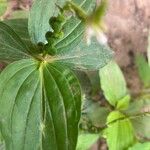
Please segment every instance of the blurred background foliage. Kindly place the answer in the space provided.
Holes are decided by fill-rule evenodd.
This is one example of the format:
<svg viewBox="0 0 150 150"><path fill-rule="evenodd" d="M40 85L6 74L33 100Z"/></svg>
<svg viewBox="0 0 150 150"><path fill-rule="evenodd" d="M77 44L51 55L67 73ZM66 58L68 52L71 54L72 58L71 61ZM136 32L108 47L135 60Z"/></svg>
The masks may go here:
<svg viewBox="0 0 150 150"><path fill-rule="evenodd" d="M14 8L16 9L15 12L13 7L12 9L11 7L11 1L7 2L7 0L0 0L0 16L2 20L3 16L7 10L7 8L10 9L10 15L11 16L5 19L9 19L22 18L27 18L28 16L28 14L29 10L24 7L23 8L23 4L20 8L20 6L17 6L17 8ZM11 12L11 8L12 10ZM13 1L12 2L13 4Z"/></svg>
<svg viewBox="0 0 150 150"><path fill-rule="evenodd" d="M0 0L0 16L4 14L3 13L6 11L7 5L7 4L6 0Z"/></svg>

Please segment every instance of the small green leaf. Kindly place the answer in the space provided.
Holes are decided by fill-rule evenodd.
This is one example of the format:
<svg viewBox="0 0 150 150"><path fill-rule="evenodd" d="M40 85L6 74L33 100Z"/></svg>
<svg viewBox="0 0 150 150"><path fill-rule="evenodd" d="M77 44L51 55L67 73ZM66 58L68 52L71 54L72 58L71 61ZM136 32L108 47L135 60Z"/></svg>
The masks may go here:
<svg viewBox="0 0 150 150"><path fill-rule="evenodd" d="M81 133L78 137L78 141L76 150L88 150L95 142L96 144L96 142L99 138L99 134L95 134Z"/></svg>
<svg viewBox="0 0 150 150"><path fill-rule="evenodd" d="M120 110L124 110L128 108L130 100L130 95L126 95L125 97L118 101L117 106L116 108Z"/></svg>
<svg viewBox="0 0 150 150"><path fill-rule="evenodd" d="M137 143L127 150L150 150L150 142L147 142L143 143Z"/></svg>
<svg viewBox="0 0 150 150"><path fill-rule="evenodd" d="M149 108L150 102L150 95L146 95L145 97L145 95L135 100L131 103L130 104L127 110L125 110L125 113L130 116L131 116L141 113L141 111L145 109L145 108Z"/></svg>
<svg viewBox="0 0 150 150"><path fill-rule="evenodd" d="M83 94L85 94L85 96L89 96L91 93L92 89L92 85L89 78L88 77L87 73L84 71L74 70L76 71L74 71L79 80Z"/></svg>
<svg viewBox="0 0 150 150"><path fill-rule="evenodd" d="M110 63L101 69L100 69L99 73L100 77L101 87L104 92L104 94L106 98L109 102L111 105L116 106L118 102L126 96L128 92L127 93L126 83L122 72L117 64L113 61L110 62Z"/></svg>
<svg viewBox="0 0 150 150"><path fill-rule="evenodd" d="M24 43L14 31L14 30L4 23L2 22L0 22L0 61L9 62L22 59L25 58L31 57L30 56L29 51L30 51L28 46Z"/></svg>
<svg viewBox="0 0 150 150"><path fill-rule="evenodd" d="M104 66L112 59L113 53L107 46L99 45L100 44L96 42L92 42L91 45L88 46L82 42L79 45L73 49L69 51L59 53L56 59L56 61L61 62L61 63L66 65L71 68L85 70L97 70L103 67Z"/></svg>
<svg viewBox="0 0 150 150"><path fill-rule="evenodd" d="M99 78L99 72L98 70L94 71L89 71L89 70L87 71L75 70L75 74L76 74L80 82L82 90L86 97L91 97L96 95L99 94L100 88L99 83L100 85L99 81L100 83Z"/></svg>
<svg viewBox="0 0 150 150"><path fill-rule="evenodd" d="M144 87L148 88L149 86L150 88L150 65L149 67L148 63L144 57L145 56L139 55L137 55L136 58L136 64L138 68L138 72L141 79L144 85Z"/></svg>
<svg viewBox="0 0 150 150"><path fill-rule="evenodd" d="M93 100L86 100L88 99L84 100L82 111L81 122L80 121L81 125L83 122L83 126L85 126L84 124L86 123L88 127L88 125L89 123L91 127L101 128L105 126L107 117L110 111L107 108L100 106L98 102L94 102Z"/></svg>
<svg viewBox="0 0 150 150"><path fill-rule="evenodd" d="M127 117L118 111L114 111L110 113L107 119L108 128L106 129L104 134L105 134L107 142L109 149L110 150L122 150L126 149L131 146L134 142L135 141L134 132L132 125L129 119L124 117Z"/></svg>
<svg viewBox="0 0 150 150"><path fill-rule="evenodd" d="M80 87L78 81L74 75L68 68L62 67L57 63L38 62L30 59L21 60L7 66L7 67L0 75L0 120L2 128L1 129L6 145L6 149L9 150L15 149L16 150L35 150L40 149L47 150L48 146L52 150L64 150L68 149L70 150L74 150L76 146L78 134L78 123L80 118L81 106L81 98Z"/></svg>
<svg viewBox="0 0 150 150"><path fill-rule="evenodd" d="M135 130L135 132L138 138L139 137L145 139L145 138L150 140L150 127L149 129L150 125L150 96L146 98L146 97L141 98L131 103L128 109L128 110L125 111L128 116L135 116L131 118L132 123Z"/></svg>

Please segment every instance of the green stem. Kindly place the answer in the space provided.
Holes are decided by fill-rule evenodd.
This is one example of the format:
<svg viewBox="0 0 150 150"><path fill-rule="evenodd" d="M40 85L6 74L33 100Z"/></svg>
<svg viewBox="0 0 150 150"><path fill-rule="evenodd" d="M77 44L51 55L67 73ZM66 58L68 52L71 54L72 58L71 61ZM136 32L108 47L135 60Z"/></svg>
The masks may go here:
<svg viewBox="0 0 150 150"><path fill-rule="evenodd" d="M127 116L119 118L105 124L104 126L100 127L94 127L97 128L97 133L101 133L102 132L107 128L109 127L107 126L115 123L118 121L122 121L127 119L131 120L137 118L139 118L143 116L150 116L150 112L145 112L137 114L131 116Z"/></svg>

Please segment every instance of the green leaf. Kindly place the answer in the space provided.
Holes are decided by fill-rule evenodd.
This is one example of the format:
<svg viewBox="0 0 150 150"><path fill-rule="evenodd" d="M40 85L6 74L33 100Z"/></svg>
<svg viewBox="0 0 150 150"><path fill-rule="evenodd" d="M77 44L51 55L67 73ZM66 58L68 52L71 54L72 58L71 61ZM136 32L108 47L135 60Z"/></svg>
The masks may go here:
<svg viewBox="0 0 150 150"><path fill-rule="evenodd" d="M35 0L32 6L29 16L29 33L31 38L34 43L43 42L45 43L46 41L45 37L45 33L50 30L49 20L51 16L52 17L56 8L55 6L56 0Z"/></svg>
<svg viewBox="0 0 150 150"><path fill-rule="evenodd" d="M8 20L4 20L4 24L5 23L13 29L19 36L22 40L26 41L30 40L29 34L28 31L28 19L12 19Z"/></svg>
<svg viewBox="0 0 150 150"><path fill-rule="evenodd" d="M28 44L29 50L30 48L30 53L32 53L32 55L35 55L39 53L37 46L32 43L30 39L30 37L28 31L28 19L11 19L9 20L5 20L4 23L5 23L13 29L18 35L27 46Z"/></svg>
<svg viewBox="0 0 150 150"><path fill-rule="evenodd" d="M46 41L45 37L45 33L50 30L51 30L49 23L49 19L58 11L58 9L55 4L57 4L61 6L65 3L65 0L36 0L33 4L29 17L29 33L33 42L36 43L41 42L45 43ZM73 47L73 45L76 45L81 39L81 35L83 34L84 28L83 23L81 23L81 21L75 17L71 17L65 24L63 28L64 30L65 35L63 39L56 44L57 49L61 52L64 48L65 49L65 51L69 44L70 45ZM74 2L82 6L83 6L84 9L88 11L91 7L91 3L93 8L93 2L95 2L95 0L74 0ZM80 36L80 40L79 38Z"/></svg>
<svg viewBox="0 0 150 150"><path fill-rule="evenodd" d="M150 103L150 95L144 95L135 100L131 103L130 103L129 107L125 112L127 115L132 116L136 115L143 112L140 111L144 110L144 109L149 107Z"/></svg>
<svg viewBox="0 0 150 150"><path fill-rule="evenodd" d="M99 45L100 44L94 41L91 43L92 44L88 46L82 42L76 47L73 49L69 51L62 52L57 56L56 61L60 62L61 63L66 65L71 68L85 70L97 70L101 68L107 64L110 60L111 58L112 60L113 52L107 46Z"/></svg>
<svg viewBox="0 0 150 150"><path fill-rule="evenodd" d="M97 71L89 71L89 70L87 71L75 70L75 74L76 74L80 82L82 90L86 97L91 97L96 95L99 94L100 88L99 83L100 85L99 81L100 83L99 78L99 71L95 70Z"/></svg>
<svg viewBox="0 0 150 150"><path fill-rule="evenodd" d="M78 123L80 118L81 106L81 98L80 87L78 82L76 78L72 72L66 68L61 66L57 63L38 62L30 59L22 60L9 65L0 75L0 120L2 128L2 134L5 140L7 150L13 150L11 149L20 150L35 150L40 149L47 150L48 147L53 150L60 150L58 149L67 150L65 149L73 150L75 149L78 135Z"/></svg>
<svg viewBox="0 0 150 150"><path fill-rule="evenodd" d="M130 100L130 95L126 95L124 98L118 101L116 109L117 108L119 110L124 110L128 108Z"/></svg>
<svg viewBox="0 0 150 150"><path fill-rule="evenodd" d="M130 148L127 150L150 150L150 142L146 142L144 143L138 143L134 145Z"/></svg>
<svg viewBox="0 0 150 150"><path fill-rule="evenodd" d="M131 103L128 109L127 111L126 109L126 114L129 116L134 116L130 118L132 119L131 120L136 133L137 137L144 139L149 139L150 141L150 127L149 129L150 125L150 96L148 97L142 97L139 99Z"/></svg>
<svg viewBox="0 0 150 150"><path fill-rule="evenodd" d="M0 61L9 62L22 59L25 58L31 57L30 56L29 51L30 51L28 46L24 43L14 31L14 30L4 23L0 22Z"/></svg>
<svg viewBox="0 0 150 150"><path fill-rule="evenodd" d="M11 19L17 19L28 18L29 14L29 10L15 10L11 15Z"/></svg>
<svg viewBox="0 0 150 150"><path fill-rule="evenodd" d="M122 72L117 64L113 61L110 62L110 63L101 69L100 69L99 73L100 77L101 87L104 93L105 97L111 105L116 106L118 102L126 96L128 92L127 93L126 83L123 75Z"/></svg>
<svg viewBox="0 0 150 150"><path fill-rule="evenodd" d="M149 114L142 115L141 113L141 116L136 117L131 120L134 128L135 130L135 132L138 138L142 140L143 139L145 139L150 140L150 127L149 129L150 125L150 111ZM149 107L150 109L150 106Z"/></svg>
<svg viewBox="0 0 150 150"><path fill-rule="evenodd" d="M136 58L136 64L138 68L138 71L140 78L142 81L144 85L144 87L148 88L149 86L150 88L150 67L148 63L144 57L145 56L139 55L137 55Z"/></svg>
<svg viewBox="0 0 150 150"><path fill-rule="evenodd" d="M134 135L134 131L131 123L129 119L124 117L127 117L118 111L114 111L110 113L107 119L108 128L105 130L105 134L107 142L109 149L110 150L122 150L126 149L134 143L135 139Z"/></svg>
<svg viewBox="0 0 150 150"><path fill-rule="evenodd" d="M95 134L81 133L78 137L78 141L76 150L88 150L95 142L96 144L96 142L99 138L99 134Z"/></svg>
<svg viewBox="0 0 150 150"><path fill-rule="evenodd" d="M91 93L92 89L92 85L89 78L88 77L86 73L87 72L81 71L76 70L74 71L76 75L79 80L81 87L83 95L84 94L86 95L84 96L89 96Z"/></svg>
<svg viewBox="0 0 150 150"><path fill-rule="evenodd" d="M86 41L83 41L85 28L85 24L82 22L76 17L72 17L70 18L66 21L66 22L63 27L64 37L61 39L56 43L56 47L59 53L60 52L69 51L74 48L79 44L82 39L82 42L84 42ZM93 9L96 3L96 0L73 0L76 4L80 5L86 12L91 12Z"/></svg>
<svg viewBox="0 0 150 150"><path fill-rule="evenodd" d="M108 115L110 111L107 108L100 106L98 102L94 102L93 100L86 99L85 101L84 99L83 105L81 119L80 123L84 129L85 127L88 128L92 128L90 129L97 128L103 128L106 124L106 120Z"/></svg>

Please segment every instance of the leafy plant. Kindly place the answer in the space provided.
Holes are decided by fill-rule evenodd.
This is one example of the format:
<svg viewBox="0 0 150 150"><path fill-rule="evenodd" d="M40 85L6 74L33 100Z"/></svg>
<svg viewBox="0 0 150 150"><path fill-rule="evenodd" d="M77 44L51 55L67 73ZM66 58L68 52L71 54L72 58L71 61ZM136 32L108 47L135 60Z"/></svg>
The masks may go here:
<svg viewBox="0 0 150 150"><path fill-rule="evenodd" d="M80 10L84 10L86 13L93 12L95 4L95 0L75 0L73 2L67 2L64 0L59 1L53 0L36 0L34 3L29 16L29 22L26 18L22 20L18 19L0 22L0 60L7 63L8 65L2 72L0 75L0 127L5 144L6 150L35 150L39 149L66 150L75 150L78 136L78 124L80 119L81 107L81 91L79 82L71 69L92 70L97 70L107 64L112 57L112 52L108 46L100 45L96 40L92 40L89 46L83 41L84 32L86 24L80 14ZM71 15L67 12L73 11L76 15Z"/></svg>
<svg viewBox="0 0 150 150"><path fill-rule="evenodd" d="M145 148L145 150L149 150L150 130L150 119L149 114L150 96L149 92L150 82L150 69L146 59L142 56L136 57L136 62L140 77L144 87L138 97L132 97L127 88L123 74L116 62L112 60L113 53L106 44L107 40L104 33L105 27L103 19L107 6L107 0L102 0L99 6L95 8L96 0L75 0L71 1L59 0L35 0L29 15L29 19L13 19L0 22L0 61L6 63L7 67L1 72L0 77L0 149L17 150L34 150L41 149L45 150L49 149L56 150L86 150L101 137L105 138L108 146L110 150L122 150L127 149L131 150ZM103 99L99 102L93 102L93 99L97 99L96 93ZM96 80L100 76L100 87L97 87L98 83ZM99 69L99 75L96 73ZM87 43L83 40L87 39Z"/></svg>
<svg viewBox="0 0 150 150"><path fill-rule="evenodd" d="M107 104L102 106L99 102L96 103L91 100L87 100L86 97L82 110L82 115L80 123L80 128L88 135L83 138L90 139L89 132L91 135L97 134L97 136L106 138L107 143L110 150L139 149L142 147L144 149L149 150L149 142L142 144L145 141L150 140L150 133L149 129L150 121L150 115L149 117L150 112L149 108L150 100L150 96L147 88L150 84L147 82L150 78L149 73L150 68L144 69L142 68L147 66L148 64L143 56L141 56L136 59L140 76L144 84L145 82L147 86L143 86L143 90L140 95L136 99L132 97L127 89L125 80L123 76L122 72L117 64L113 60L107 65L101 69L100 68L99 74L100 76L101 88L105 97L104 102ZM94 142L92 144L87 146L85 149L88 149ZM98 138L96 138L95 141L96 142Z"/></svg>

